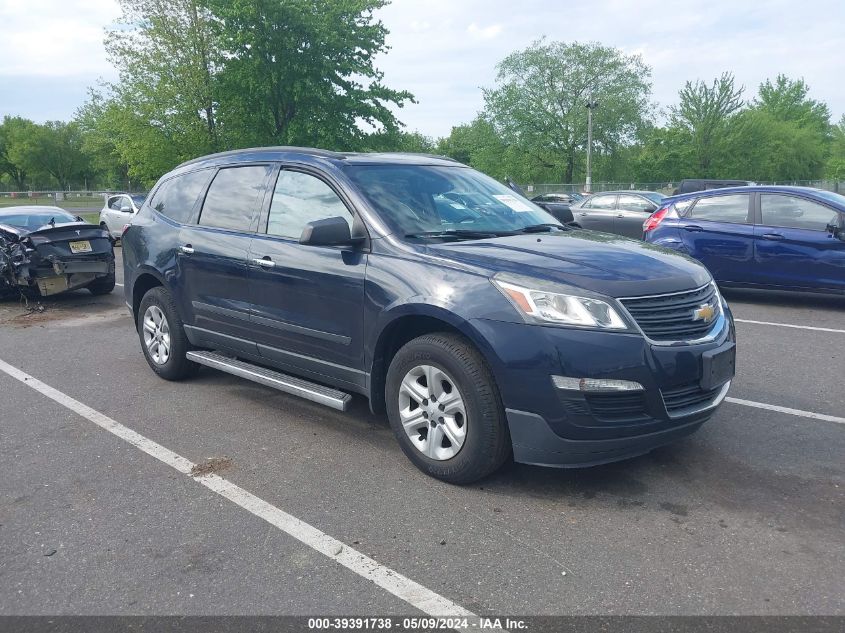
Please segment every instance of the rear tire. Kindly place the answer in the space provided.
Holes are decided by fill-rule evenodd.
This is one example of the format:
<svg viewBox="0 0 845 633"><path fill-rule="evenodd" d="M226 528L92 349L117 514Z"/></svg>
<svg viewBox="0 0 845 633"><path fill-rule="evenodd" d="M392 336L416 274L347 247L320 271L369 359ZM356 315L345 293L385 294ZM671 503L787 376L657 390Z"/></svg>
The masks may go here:
<svg viewBox="0 0 845 633"><path fill-rule="evenodd" d="M96 279L87 286L87 288L93 295L98 296L108 294L114 290L116 283L115 273L110 273L109 275Z"/></svg>
<svg viewBox="0 0 845 633"><path fill-rule="evenodd" d="M498 469L511 455L511 443L501 399L491 371L477 349L463 337L449 333L433 333L416 338L402 347L393 358L387 373L385 399L390 424L404 453L421 470L431 476L453 484L468 484L484 477ZM437 446L430 445L428 438L437 438ZM436 384L427 384L430 377L435 377Z"/></svg>
<svg viewBox="0 0 845 633"><path fill-rule="evenodd" d="M165 288L159 286L148 291L141 300L138 312L137 328L143 353L152 370L163 379L177 381L195 375L200 365L186 359L186 354L190 346L172 296Z"/></svg>

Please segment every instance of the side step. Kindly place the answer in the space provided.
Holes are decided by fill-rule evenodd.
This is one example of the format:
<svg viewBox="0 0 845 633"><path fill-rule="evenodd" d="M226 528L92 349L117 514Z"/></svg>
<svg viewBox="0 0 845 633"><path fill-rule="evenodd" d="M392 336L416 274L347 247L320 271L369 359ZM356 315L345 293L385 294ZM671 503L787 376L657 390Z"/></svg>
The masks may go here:
<svg viewBox="0 0 845 633"><path fill-rule="evenodd" d="M186 355L187 359L197 363L289 393L344 412L352 398L350 394L305 380L256 365L228 357L212 351L189 351Z"/></svg>

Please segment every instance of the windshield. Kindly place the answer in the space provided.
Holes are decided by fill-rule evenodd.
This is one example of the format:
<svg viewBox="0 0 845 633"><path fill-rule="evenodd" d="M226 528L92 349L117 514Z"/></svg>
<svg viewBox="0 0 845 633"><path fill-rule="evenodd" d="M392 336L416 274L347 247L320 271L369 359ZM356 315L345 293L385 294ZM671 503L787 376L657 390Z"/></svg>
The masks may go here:
<svg viewBox="0 0 845 633"><path fill-rule="evenodd" d="M498 234L516 233L527 228L542 225L561 226L554 217L505 186L490 178L469 168L460 167L406 165L350 165L344 169L392 230L405 236L421 239L440 239L457 236L466 239L476 239Z"/></svg>
<svg viewBox="0 0 845 633"><path fill-rule="evenodd" d="M841 206L845 206L845 196L840 194L825 190L815 190L815 194L822 198Z"/></svg>
<svg viewBox="0 0 845 633"><path fill-rule="evenodd" d="M649 199L659 205L666 196L657 192L646 192L642 194Z"/></svg>
<svg viewBox="0 0 845 633"><path fill-rule="evenodd" d="M4 224L32 231L40 228L48 224L53 220L58 224L77 222L76 217L63 211L57 210L15 214L0 214L0 224Z"/></svg>

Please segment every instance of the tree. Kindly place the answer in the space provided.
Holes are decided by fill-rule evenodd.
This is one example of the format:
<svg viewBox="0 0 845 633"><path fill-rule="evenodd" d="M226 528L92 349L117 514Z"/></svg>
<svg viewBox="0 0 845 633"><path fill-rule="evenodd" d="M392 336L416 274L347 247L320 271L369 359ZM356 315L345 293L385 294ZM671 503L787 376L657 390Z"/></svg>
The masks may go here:
<svg viewBox="0 0 845 633"><path fill-rule="evenodd" d="M626 56L616 49L595 44L548 42L541 39L525 50L513 52L498 64L497 87L484 90L485 114L505 142L518 148L536 164L546 169L554 168L566 183L573 181L577 157L586 146L587 134L586 101L590 98L599 102L599 106L594 112L594 146L597 152L612 152L632 142L650 114L650 68L644 64L639 56Z"/></svg>
<svg viewBox="0 0 845 633"><path fill-rule="evenodd" d="M374 66L374 58L387 50L385 39L388 32L382 22L374 18L374 12L387 4L385 0L208 0L208 6L215 17L216 34L225 53L219 72L221 91L221 121L236 144L274 144L313 145L353 149L365 142L365 127L390 134L402 126L389 107L414 100L410 92L391 90L383 84L383 73Z"/></svg>
<svg viewBox="0 0 845 633"><path fill-rule="evenodd" d="M28 184L27 161L25 150L28 140L34 133L35 125L32 121L19 117L5 116L0 127L0 174L5 174L9 176L14 187L19 191L25 190Z"/></svg>
<svg viewBox="0 0 845 633"><path fill-rule="evenodd" d="M837 124L832 126L831 135L832 139L831 146L830 157L825 168L825 174L829 177L838 180L845 180L845 115L843 115Z"/></svg>
<svg viewBox="0 0 845 633"><path fill-rule="evenodd" d="M803 79L793 80L779 73L774 82L767 80L759 86L759 94L754 103L755 108L768 114L777 120L796 124L799 128L813 131L819 135L821 141L826 141L830 130L830 112L828 106L821 102L808 98L809 88Z"/></svg>
<svg viewBox="0 0 845 633"><path fill-rule="evenodd" d="M12 149L17 163L23 165L29 173L43 173L53 178L62 190L69 190L72 184L80 184L89 172L90 165L82 151L82 135L79 126L74 122L49 121L42 125L33 125L28 131L27 138Z"/></svg>
<svg viewBox="0 0 845 633"><path fill-rule="evenodd" d="M679 104L671 109L670 125L689 133L695 158L694 166L697 177L714 177L715 170L724 154L725 141L732 118L743 108L743 87L735 88L733 74L724 73L710 85L700 80L693 82L687 81L679 93Z"/></svg>

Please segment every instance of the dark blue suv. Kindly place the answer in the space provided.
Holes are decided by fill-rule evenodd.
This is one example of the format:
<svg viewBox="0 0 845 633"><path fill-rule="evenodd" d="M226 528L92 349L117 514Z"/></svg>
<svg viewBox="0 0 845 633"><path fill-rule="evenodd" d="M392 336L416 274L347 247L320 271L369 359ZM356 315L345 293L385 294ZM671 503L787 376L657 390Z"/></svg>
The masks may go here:
<svg viewBox="0 0 845 633"><path fill-rule="evenodd" d="M345 154L297 148L263 148L218 154L184 163L160 180L123 236L126 295L149 366L163 378L178 381L206 365L343 410L354 392L367 396L374 412L385 411L403 451L424 472L453 483L469 483L497 469L511 454L518 462L565 467L589 466L638 455L695 431L724 399L735 371L735 336L731 315L707 269L690 259L622 237L564 227L543 210L492 179L449 159L409 154Z"/></svg>
<svg viewBox="0 0 845 633"><path fill-rule="evenodd" d="M705 264L720 285L845 293L845 197L836 193L805 187L771 186L747 186L704 191L668 198L644 224L645 241L690 255Z"/></svg>

